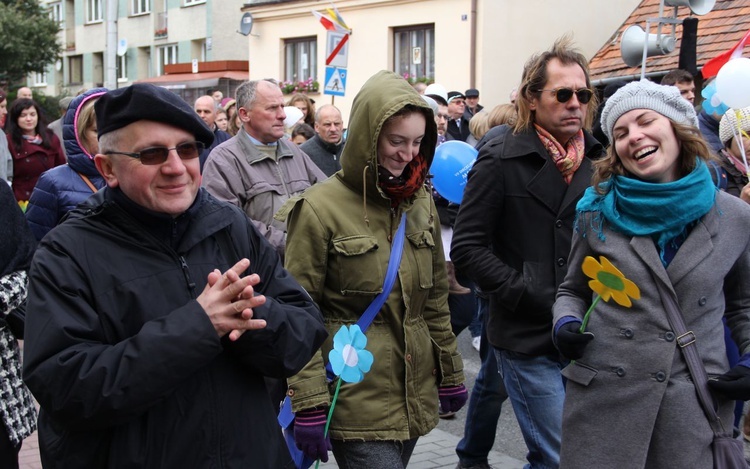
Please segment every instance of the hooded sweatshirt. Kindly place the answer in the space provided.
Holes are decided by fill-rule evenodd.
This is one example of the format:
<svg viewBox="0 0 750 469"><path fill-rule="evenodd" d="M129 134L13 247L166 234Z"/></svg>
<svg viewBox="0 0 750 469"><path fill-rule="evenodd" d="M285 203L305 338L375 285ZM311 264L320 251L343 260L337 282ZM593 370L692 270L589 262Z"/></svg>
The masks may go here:
<svg viewBox="0 0 750 469"><path fill-rule="evenodd" d="M403 254L395 284L388 298L366 333L368 340L366 347L374 356L373 365L358 384L342 384L330 427L331 438L342 440L405 440L425 435L438 423L438 386L451 386L463 383L462 363L451 328L447 301L448 286L438 219L432 197L421 180L415 193L395 204L380 187L377 160L378 138L386 120L408 104L425 115L426 131L420 146L420 153L429 166L434 155L437 132L431 109L404 79L391 72L381 71L367 81L353 102L348 138L341 157L342 169L329 179L308 189L298 200L289 203L286 267L310 294L321 309L330 336L321 349L301 372L288 380L293 411L330 406L331 398L324 368L332 348L332 338L342 326L354 324L382 289L395 233L402 215L407 217Z"/></svg>

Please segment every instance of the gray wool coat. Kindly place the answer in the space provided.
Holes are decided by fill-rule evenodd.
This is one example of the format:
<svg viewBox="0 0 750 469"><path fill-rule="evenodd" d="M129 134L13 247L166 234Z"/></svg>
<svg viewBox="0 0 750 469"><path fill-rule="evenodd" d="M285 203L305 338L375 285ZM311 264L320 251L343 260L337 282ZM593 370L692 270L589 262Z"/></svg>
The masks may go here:
<svg viewBox="0 0 750 469"><path fill-rule="evenodd" d="M714 206L692 230L666 270L661 263L654 241L649 237L630 237L603 227L604 241L593 229L591 212L579 219L571 250L569 272L559 289L553 310L555 323L564 316L583 317L594 296L581 266L585 256L606 256L625 276L640 287L641 296L629 309L618 305L614 300L599 302L592 313L587 328L596 336L586 348L583 357L564 369L562 374L568 378L563 418L561 468L712 468L710 445L713 435L696 395L686 363L676 343L653 277L657 276L671 284L682 310L687 329L696 332L698 348L709 377L728 371L722 320L724 315L742 354L750 351L750 205L728 194L718 192ZM715 395L719 414L727 429L731 429L734 402Z"/></svg>

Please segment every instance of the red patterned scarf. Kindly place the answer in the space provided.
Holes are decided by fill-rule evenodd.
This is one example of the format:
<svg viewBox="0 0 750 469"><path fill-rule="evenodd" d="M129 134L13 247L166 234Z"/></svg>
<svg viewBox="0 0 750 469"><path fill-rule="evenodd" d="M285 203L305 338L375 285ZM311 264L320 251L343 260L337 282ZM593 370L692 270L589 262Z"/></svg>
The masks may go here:
<svg viewBox="0 0 750 469"><path fill-rule="evenodd" d="M569 184L575 172L579 167L582 161L584 154L584 140L583 131L581 130L566 143L565 148L548 132L537 124L533 124L542 143L558 169L561 173L566 183Z"/></svg>
<svg viewBox="0 0 750 469"><path fill-rule="evenodd" d="M424 156L419 153L405 168L400 176L394 176L382 166L378 165L379 185L384 192L388 195L391 200L392 207L396 207L404 200L412 196L423 186L426 176L428 168Z"/></svg>

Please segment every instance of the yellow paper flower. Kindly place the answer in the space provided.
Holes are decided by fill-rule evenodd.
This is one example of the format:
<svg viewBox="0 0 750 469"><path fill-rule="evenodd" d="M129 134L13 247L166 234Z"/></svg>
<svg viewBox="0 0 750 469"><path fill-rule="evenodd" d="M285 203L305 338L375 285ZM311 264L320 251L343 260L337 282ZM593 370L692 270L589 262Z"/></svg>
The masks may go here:
<svg viewBox="0 0 750 469"><path fill-rule="evenodd" d="M587 256L584 260L582 265L582 269L585 275L592 279L588 284L591 289L601 297L605 302L612 298L620 305L629 308L632 306L631 298L635 300L640 299L640 291L636 284L628 279L604 256L600 256L601 263L591 256Z"/></svg>

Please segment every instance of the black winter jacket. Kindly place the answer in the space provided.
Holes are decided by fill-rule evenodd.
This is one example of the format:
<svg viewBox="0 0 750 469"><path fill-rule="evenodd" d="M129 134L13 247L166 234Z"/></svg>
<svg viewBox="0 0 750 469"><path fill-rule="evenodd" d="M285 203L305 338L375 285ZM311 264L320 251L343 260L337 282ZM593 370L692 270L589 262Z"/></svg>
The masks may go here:
<svg viewBox="0 0 750 469"><path fill-rule="evenodd" d="M176 220L145 211L116 190L106 188L70 213L71 217L45 237L32 264L26 331L24 378L41 406L39 436L43 467L47 468L280 468L291 464L264 382L264 376L285 377L295 374L307 363L326 336L320 312L300 285L282 267L278 255L238 208L218 201L201 189L193 206ZM249 271L258 274L262 281L255 290L268 298L266 304L255 309L255 317L267 320L266 329L245 332L236 343L219 337L197 299L214 267L224 272L243 256L251 260Z"/></svg>
<svg viewBox="0 0 750 469"><path fill-rule="evenodd" d="M497 348L538 356L558 353L551 340L552 320L552 307L557 289L567 272L576 204L590 183L593 171L591 161L602 156L603 148L589 133L585 132L585 157L568 186L535 132L531 129L517 133L507 132L484 145L468 176L468 181L454 229L451 258L458 269L471 278L490 298L488 340Z"/></svg>

